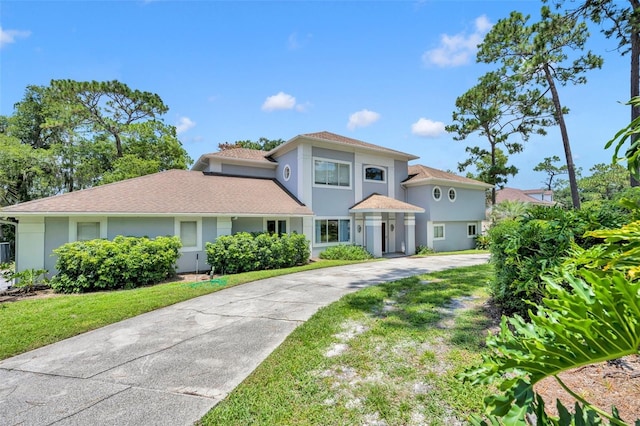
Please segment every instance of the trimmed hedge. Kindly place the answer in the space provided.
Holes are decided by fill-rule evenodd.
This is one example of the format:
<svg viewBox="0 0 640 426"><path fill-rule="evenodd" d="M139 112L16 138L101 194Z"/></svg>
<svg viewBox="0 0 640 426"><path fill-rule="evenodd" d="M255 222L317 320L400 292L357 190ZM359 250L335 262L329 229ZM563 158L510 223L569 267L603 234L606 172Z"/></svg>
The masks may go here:
<svg viewBox="0 0 640 426"><path fill-rule="evenodd" d="M252 234L243 232L232 235L218 237L215 242L206 243L207 261L217 273L232 274L257 270L276 269L290 267L306 263L310 257L309 242L304 236L296 233L279 235L267 233Z"/></svg>
<svg viewBox="0 0 640 426"><path fill-rule="evenodd" d="M373 258L373 255L367 251L364 247L355 245L347 245L343 244L329 247L318 255L321 259L334 260L365 260Z"/></svg>
<svg viewBox="0 0 640 426"><path fill-rule="evenodd" d="M67 243L53 251L58 257L56 264L58 274L51 280L51 286L56 292L75 293L137 287L156 283L175 275L176 262L180 255L179 251L181 243L178 237L158 237L154 239L118 236L112 241L100 239Z"/></svg>

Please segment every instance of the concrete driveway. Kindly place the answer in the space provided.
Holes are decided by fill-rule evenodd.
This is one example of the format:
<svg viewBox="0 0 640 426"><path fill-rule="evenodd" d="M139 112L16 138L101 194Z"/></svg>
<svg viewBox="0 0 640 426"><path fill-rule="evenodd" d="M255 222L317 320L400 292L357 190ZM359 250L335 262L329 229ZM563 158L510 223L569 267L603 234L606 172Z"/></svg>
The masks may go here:
<svg viewBox="0 0 640 426"><path fill-rule="evenodd" d="M247 377L292 331L320 308L337 300L344 295L374 284L453 267L473 265L487 262L488 255L470 254L419 258L396 258L377 262L309 271L259 281L227 289L132 318L0 362L0 425L26 424L31 425L190 425L199 419Z"/></svg>

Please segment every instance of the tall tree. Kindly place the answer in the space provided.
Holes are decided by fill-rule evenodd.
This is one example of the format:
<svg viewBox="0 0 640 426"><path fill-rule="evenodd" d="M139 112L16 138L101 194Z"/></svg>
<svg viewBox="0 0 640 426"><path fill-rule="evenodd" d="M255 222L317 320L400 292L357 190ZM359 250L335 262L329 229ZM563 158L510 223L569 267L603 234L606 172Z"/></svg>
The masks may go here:
<svg viewBox="0 0 640 426"><path fill-rule="evenodd" d="M258 141L244 140L240 140L233 143L226 142L218 144L218 149L221 151L229 149L239 148L243 148L266 151L270 151L280 145L286 142L285 140L281 139L270 140L270 139L264 137L260 137Z"/></svg>
<svg viewBox="0 0 640 426"><path fill-rule="evenodd" d="M539 172L545 172L547 176L546 180L542 182L546 190L550 191L554 189L553 182L554 178L560 175L563 175L567 173L567 168L566 164L558 167L555 163L560 162L560 158L555 155L551 157L545 157L544 160L536 165L533 170Z"/></svg>
<svg viewBox="0 0 640 426"><path fill-rule="evenodd" d="M491 64L499 62L509 75L527 87L539 88L544 97L548 97L553 103L555 121L560 128L574 208L580 208L580 199L576 180L574 164L567 127L563 116L569 112L561 103L557 86L586 83L585 71L602 67L602 58L590 52L583 53L588 34L587 25L575 18L551 12L549 6L542 6L541 11L541 20L528 25L529 17L513 11L509 18L498 21L485 37L483 43L479 46L478 61ZM570 61L568 51L580 52Z"/></svg>
<svg viewBox="0 0 640 426"><path fill-rule="evenodd" d="M480 179L493 185L504 186L508 175L515 175L517 171L516 167L507 165L508 158L504 151L510 154L521 152L524 144L532 133L545 135L544 127L551 125L551 106L537 89L523 90L518 80L507 76L504 68L497 71L489 72L480 78L478 84L456 99L456 111L452 113L453 124L446 126L448 132L455 133L454 140L462 141L475 132L486 138L489 145L488 149L477 146L465 148L470 155L466 161L459 163L459 170L463 171L472 164L481 165ZM491 195L491 204L495 205L495 187ZM511 137L518 137L515 142Z"/></svg>
<svg viewBox="0 0 640 426"><path fill-rule="evenodd" d="M116 157L122 157L124 153L122 139L127 133L131 124L150 120L155 120L167 112L168 108L157 94L131 89L125 84L117 81L97 82L99 81L83 82L68 80L51 80L51 95L59 103L67 104L71 112L88 133L104 133L112 137L116 148Z"/></svg>
<svg viewBox="0 0 640 426"><path fill-rule="evenodd" d="M603 34L608 38L615 37L618 41L617 49L624 55L629 54L630 64L630 100L640 96L640 0L629 0L628 3L612 0L586 0L578 2L576 7L575 0L571 0L571 5L567 12L569 15L586 17L598 24L606 24L602 28ZM630 119L632 123L640 118L640 104L630 103ZM640 148L636 142L639 136L634 133L630 138L632 152ZM639 186L638 172L633 172L630 177L631 186ZM559 8L568 1L565 0L542 0L554 3Z"/></svg>

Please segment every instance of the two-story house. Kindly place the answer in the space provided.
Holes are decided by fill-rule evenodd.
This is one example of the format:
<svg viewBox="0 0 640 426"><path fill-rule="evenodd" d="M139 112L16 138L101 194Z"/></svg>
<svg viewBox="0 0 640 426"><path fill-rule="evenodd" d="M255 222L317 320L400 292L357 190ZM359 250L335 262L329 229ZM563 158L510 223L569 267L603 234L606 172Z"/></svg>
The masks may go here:
<svg viewBox="0 0 640 426"><path fill-rule="evenodd" d="M55 258L51 256L52 250L67 242L97 238L113 238L117 235L143 236L178 235L183 245L178 271L208 270L204 244L218 237L244 231L295 232L304 234L311 243L312 256L316 256L327 247L336 244L356 244L364 246L376 257L395 252L414 254L417 245L429 246L437 251L472 248L485 213L485 192L491 185L419 165L409 166L408 162L419 158L413 155L327 132L320 132L297 136L269 152L238 148L202 155L190 171L171 170L89 189L41 199L3 208L0 216L17 221L16 260L18 270L33 268L55 269Z"/></svg>

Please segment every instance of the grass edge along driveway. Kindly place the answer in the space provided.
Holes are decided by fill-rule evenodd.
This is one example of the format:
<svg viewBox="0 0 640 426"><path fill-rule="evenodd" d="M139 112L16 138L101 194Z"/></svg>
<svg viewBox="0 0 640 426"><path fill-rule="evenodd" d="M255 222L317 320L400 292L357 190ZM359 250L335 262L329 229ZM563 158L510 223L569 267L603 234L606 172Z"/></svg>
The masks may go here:
<svg viewBox="0 0 640 426"><path fill-rule="evenodd" d="M176 282L161 284L133 289L79 294L58 294L52 297L33 299L25 299L14 302L0 303L0 360L4 359L101 327L157 309L233 286L267 278L309 270L358 263L354 261L321 260L306 265L282 269L250 272L226 276L223 280L192 282Z"/></svg>
<svg viewBox="0 0 640 426"><path fill-rule="evenodd" d="M345 296L338 301L322 309L300 326L242 383L223 401L211 410L201 421L200 425L296 425L300 424L437 425L461 424L472 413L482 413L482 401L489 389L461 383L454 375L480 359L487 330L493 323L483 304L488 298L485 286L492 272L492 265L485 264L412 277L367 288Z"/></svg>

